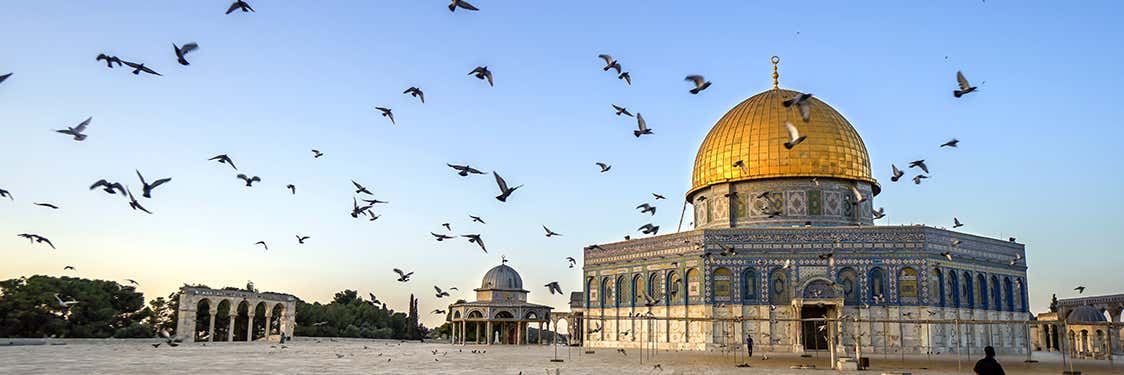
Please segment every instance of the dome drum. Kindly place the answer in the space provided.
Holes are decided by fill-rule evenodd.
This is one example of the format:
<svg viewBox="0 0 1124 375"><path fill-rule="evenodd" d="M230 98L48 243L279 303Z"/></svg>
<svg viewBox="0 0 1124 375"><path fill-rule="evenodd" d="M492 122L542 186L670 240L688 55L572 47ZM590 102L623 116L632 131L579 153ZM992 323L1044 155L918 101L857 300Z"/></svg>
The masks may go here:
<svg viewBox="0 0 1124 375"><path fill-rule="evenodd" d="M873 212L872 205L873 187L870 183L828 178L780 178L764 180L742 181L711 185L696 191L690 197L694 210L694 227L703 229L774 226L850 226L873 225ZM852 187L857 187L866 200L856 205Z"/></svg>

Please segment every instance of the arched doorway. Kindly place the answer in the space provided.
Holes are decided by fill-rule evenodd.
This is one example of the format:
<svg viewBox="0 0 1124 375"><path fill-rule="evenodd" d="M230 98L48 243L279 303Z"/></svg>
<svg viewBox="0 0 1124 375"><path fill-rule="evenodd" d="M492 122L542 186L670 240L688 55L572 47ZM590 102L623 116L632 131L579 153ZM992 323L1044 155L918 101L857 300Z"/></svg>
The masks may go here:
<svg viewBox="0 0 1124 375"><path fill-rule="evenodd" d="M266 336L268 337L272 335L279 335L283 332L285 332L287 327L283 326L283 318L286 312L283 304L277 302L271 310L271 315L269 325L267 328Z"/></svg>
<svg viewBox="0 0 1124 375"><path fill-rule="evenodd" d="M209 299L201 299L196 306L196 313L195 332L193 332L194 341L205 341L213 336L213 332L209 332L211 322L213 318L211 314L212 308L212 304Z"/></svg>
<svg viewBox="0 0 1124 375"><path fill-rule="evenodd" d="M248 301L243 300L237 303L236 316L234 320L233 332L234 336L232 341L247 341L247 333L249 330L249 311L250 307Z"/></svg>
<svg viewBox="0 0 1124 375"><path fill-rule="evenodd" d="M250 335L248 338L250 342L260 338L264 337L268 321L266 315L267 311L266 302L259 302L254 307L254 312L252 324L252 330Z"/></svg>
<svg viewBox="0 0 1124 375"><path fill-rule="evenodd" d="M232 302L228 299L224 299L218 303L215 316L215 324L214 341L231 341L232 326L230 316L231 316Z"/></svg>

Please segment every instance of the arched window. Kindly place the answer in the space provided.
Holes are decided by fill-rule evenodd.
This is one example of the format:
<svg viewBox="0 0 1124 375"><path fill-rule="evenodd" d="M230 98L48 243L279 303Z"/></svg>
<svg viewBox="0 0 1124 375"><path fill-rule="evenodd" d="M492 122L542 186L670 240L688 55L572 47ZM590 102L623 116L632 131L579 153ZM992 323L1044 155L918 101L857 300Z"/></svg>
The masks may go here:
<svg viewBox="0 0 1124 375"><path fill-rule="evenodd" d="M715 301L726 302L732 301L732 272L727 268L724 267L715 269L712 276L713 290Z"/></svg>
<svg viewBox="0 0 1124 375"><path fill-rule="evenodd" d="M881 268L875 267L869 273L869 281L868 283L870 292L868 296L872 302L870 303L875 304L875 297L885 298L885 279L884 274Z"/></svg>
<svg viewBox="0 0 1124 375"><path fill-rule="evenodd" d="M851 305L853 306L861 304L857 272L852 268L848 267L841 270L838 274L838 284L842 290L845 305Z"/></svg>
<svg viewBox="0 0 1124 375"><path fill-rule="evenodd" d="M674 302L679 302L682 297L683 284L680 276L674 271L670 271L666 279L667 285L665 286L666 294L664 300L666 304L670 305Z"/></svg>
<svg viewBox="0 0 1124 375"><path fill-rule="evenodd" d="M959 308L961 304L961 300L960 285L959 278L954 270L950 270L948 279L950 283L948 291L952 297L952 307Z"/></svg>
<svg viewBox="0 0 1124 375"><path fill-rule="evenodd" d="M961 301L962 307L971 308L974 306L972 279L971 274L966 271L962 273L961 297Z"/></svg>
<svg viewBox="0 0 1124 375"><path fill-rule="evenodd" d="M1014 311L1014 307L1013 292L1012 283L1010 277L1004 277L1003 285L1004 289L1005 309L1007 311Z"/></svg>
<svg viewBox="0 0 1124 375"><path fill-rule="evenodd" d="M611 279L606 277L601 280L601 289L600 298L599 302L601 307L609 306L612 301L612 290Z"/></svg>
<svg viewBox="0 0 1124 375"><path fill-rule="evenodd" d="M701 296L700 286L701 284L700 273L696 268L687 269L686 278L687 286L686 290L687 292L684 296L684 304L688 304L691 298L696 298Z"/></svg>
<svg viewBox="0 0 1124 375"><path fill-rule="evenodd" d="M741 293L743 302L753 302L757 301L757 297L756 293L757 289L757 275L753 268L747 268L742 272L741 279Z"/></svg>
<svg viewBox="0 0 1124 375"><path fill-rule="evenodd" d="M658 296L659 292L658 288L659 284L659 277L658 273L654 272L649 275L649 277L646 291L647 295L653 298L662 298L662 296Z"/></svg>
<svg viewBox="0 0 1124 375"><path fill-rule="evenodd" d="M637 304L639 298L641 303L645 302L640 296L641 293L644 293L643 281L644 279L642 275L638 274L633 276L630 297L630 303L634 308Z"/></svg>
<svg viewBox="0 0 1124 375"><path fill-rule="evenodd" d="M993 275L990 281L991 286L992 306L991 305L992 310L998 311L1002 310L1002 299L1001 286L999 280L997 276Z"/></svg>
<svg viewBox="0 0 1124 375"><path fill-rule="evenodd" d="M984 310L988 309L987 286L986 277L982 274L978 274L976 280L977 283L976 288L976 301L979 301L979 308Z"/></svg>
<svg viewBox="0 0 1124 375"><path fill-rule="evenodd" d="M1025 283L1025 279L1020 278L1016 278L1015 282L1018 292L1016 296L1017 300L1017 311L1021 311L1024 312L1028 311L1027 298L1027 288Z"/></svg>
<svg viewBox="0 0 1124 375"><path fill-rule="evenodd" d="M616 283L613 285L616 285L616 306L621 307L625 305L625 301L627 301L627 288L625 287L626 283L625 284L626 279L624 275L620 275L616 280Z"/></svg>
<svg viewBox="0 0 1124 375"><path fill-rule="evenodd" d="M586 305L589 307L595 307L592 303L600 303L599 294L600 290L596 279L591 277L587 280L586 295Z"/></svg>
<svg viewBox="0 0 1124 375"><path fill-rule="evenodd" d="M930 278L930 299L929 303L941 307L945 306L943 273L939 269L934 267L931 271Z"/></svg>
<svg viewBox="0 0 1124 375"><path fill-rule="evenodd" d="M918 274L912 267L904 267L899 273L898 279L899 301L902 304L918 304Z"/></svg>
<svg viewBox="0 0 1124 375"><path fill-rule="evenodd" d="M791 299L789 291L789 283L787 279L787 275L783 269L777 268L772 271L769 278L769 295L770 303L774 305L784 305L789 303Z"/></svg>

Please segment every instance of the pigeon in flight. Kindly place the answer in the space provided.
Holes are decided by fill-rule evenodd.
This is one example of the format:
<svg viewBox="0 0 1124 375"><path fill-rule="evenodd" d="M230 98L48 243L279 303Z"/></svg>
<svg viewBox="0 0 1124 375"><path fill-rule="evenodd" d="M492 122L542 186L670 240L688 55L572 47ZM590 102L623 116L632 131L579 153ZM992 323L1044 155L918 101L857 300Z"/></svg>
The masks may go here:
<svg viewBox="0 0 1124 375"><path fill-rule="evenodd" d="M433 286L436 291L436 298L437 298L447 297L451 295L448 292L444 291L440 288L437 286Z"/></svg>
<svg viewBox="0 0 1124 375"><path fill-rule="evenodd" d="M484 242L481 237L481 235L477 234L469 234L460 236L463 237L468 238L470 243L476 243L486 254L487 252Z"/></svg>
<svg viewBox="0 0 1124 375"><path fill-rule="evenodd" d="M545 235L547 237L557 236L561 236L562 235L551 230L545 226L543 226L543 228L545 231L546 232Z"/></svg>
<svg viewBox="0 0 1124 375"><path fill-rule="evenodd" d="M178 63L184 66L190 65L188 61L185 59L185 55L194 50L198 49L198 44L194 42L190 42L183 45L183 47L180 47L173 44L175 54L177 58Z"/></svg>
<svg viewBox="0 0 1124 375"><path fill-rule="evenodd" d="M891 181L893 182L897 182L904 174L904 172L897 168L896 165L892 164L892 172Z"/></svg>
<svg viewBox="0 0 1124 375"><path fill-rule="evenodd" d="M873 211L873 219L877 220L885 217L885 212L884 208L881 207L877 210Z"/></svg>
<svg viewBox="0 0 1124 375"><path fill-rule="evenodd" d="M711 86L711 82L705 80L704 76L698 75L690 75L684 78L687 81L691 81L694 83L695 87L688 91L692 94L697 94Z"/></svg>
<svg viewBox="0 0 1124 375"><path fill-rule="evenodd" d="M13 73L7 73L9 74L0 75L0 83L4 82L7 79L11 76L12 76Z"/></svg>
<svg viewBox="0 0 1124 375"><path fill-rule="evenodd" d="M14 197L12 195L8 190L0 189L0 198L4 197L8 197L10 200L14 201Z"/></svg>
<svg viewBox="0 0 1124 375"><path fill-rule="evenodd" d="M290 190L292 195L295 195L295 185L293 184L290 184L286 185L286 188Z"/></svg>
<svg viewBox="0 0 1124 375"><path fill-rule="evenodd" d="M443 223L442 225L447 231L451 231L451 227L450 223Z"/></svg>
<svg viewBox="0 0 1124 375"><path fill-rule="evenodd" d="M950 246L953 247L959 247L962 242L961 240L957 239L951 239L950 242Z"/></svg>
<svg viewBox="0 0 1124 375"><path fill-rule="evenodd" d="M852 203L854 205L858 205L866 201L866 199L856 185L851 185L850 187L854 200Z"/></svg>
<svg viewBox="0 0 1124 375"><path fill-rule="evenodd" d="M627 83L626 84L630 86L631 84L631 77L629 72L623 72L618 75L618 80L623 80Z"/></svg>
<svg viewBox="0 0 1124 375"><path fill-rule="evenodd" d="M32 204L36 205L53 209L58 209L60 208L56 205L49 203L43 203L37 202Z"/></svg>
<svg viewBox="0 0 1124 375"><path fill-rule="evenodd" d="M250 12L256 12L249 4L242 0L238 0L231 4L231 5L228 9L225 14L230 14L236 10L240 10L245 13Z"/></svg>
<svg viewBox="0 0 1124 375"><path fill-rule="evenodd" d="M496 199L502 202L506 202L507 199L514 191L523 186L524 185L520 185L513 187L509 187L505 180L493 170L493 174L500 191L500 195L496 196Z"/></svg>
<svg viewBox="0 0 1124 375"><path fill-rule="evenodd" d="M598 57L604 60L607 64L603 67L603 71L607 71L611 69L615 69L618 74L622 74L622 68L618 61L614 59L608 54L599 54Z"/></svg>
<svg viewBox="0 0 1124 375"><path fill-rule="evenodd" d="M622 114L630 117L634 117L635 116L626 109L628 108L621 107L614 104L612 104L612 106L616 112L616 115L620 116Z"/></svg>
<svg viewBox="0 0 1124 375"><path fill-rule="evenodd" d="M139 210L146 213L151 214L152 213L139 204L139 203L131 193L128 188L126 188L127 196L130 201L129 203L130 207L134 210Z"/></svg>
<svg viewBox="0 0 1124 375"><path fill-rule="evenodd" d="M604 173L610 170L612 166L602 162L597 162L596 165L600 167L601 171L601 173Z"/></svg>
<svg viewBox="0 0 1124 375"><path fill-rule="evenodd" d="M656 207L651 205L647 203L644 203L640 205L635 208L640 209L641 214L642 213L649 213L653 216L656 212Z"/></svg>
<svg viewBox="0 0 1124 375"><path fill-rule="evenodd" d="M443 241L447 239L449 239L456 238L448 235L432 233L431 231L431 235L434 236L437 241Z"/></svg>
<svg viewBox="0 0 1124 375"><path fill-rule="evenodd" d="M310 236L304 236L296 235L297 240L298 238L298 243L300 244L304 244L306 240L310 239Z"/></svg>
<svg viewBox="0 0 1124 375"><path fill-rule="evenodd" d="M250 177L244 174L239 174L235 177L244 181L245 181L246 187L252 187L253 182L260 182L261 178L257 176Z"/></svg>
<svg viewBox="0 0 1124 375"><path fill-rule="evenodd" d="M68 309L70 306L78 303L78 301L72 299L68 301L64 301L60 298L58 293L54 293L53 295L57 302L58 306L64 309Z"/></svg>
<svg viewBox="0 0 1124 375"><path fill-rule="evenodd" d="M374 195L369 190L357 182L353 180L351 180L356 189L355 194L364 193L370 195Z"/></svg>
<svg viewBox="0 0 1124 375"><path fill-rule="evenodd" d="M92 120L92 116L81 122L76 126L61 130L55 130L56 132L73 136L74 141L82 141L86 139L87 135L83 133L86 129Z"/></svg>
<svg viewBox="0 0 1124 375"><path fill-rule="evenodd" d="M576 259L572 257L566 257L566 261L567 260L569 264L569 268L574 268L574 267L576 263Z"/></svg>
<svg viewBox="0 0 1124 375"><path fill-rule="evenodd" d="M963 95L976 91L977 87L971 86L967 80L964 76L961 71L958 71L956 77L959 89L953 91L954 97L959 98Z"/></svg>
<svg viewBox="0 0 1124 375"><path fill-rule="evenodd" d="M313 152L314 158L319 158L323 156L324 154L320 151L316 149L311 149L312 154Z"/></svg>
<svg viewBox="0 0 1124 375"><path fill-rule="evenodd" d="M455 165L447 163L447 166L454 169L458 171L457 175L464 176L468 176L468 174L486 174L481 171L471 167L467 165Z"/></svg>
<svg viewBox="0 0 1124 375"><path fill-rule="evenodd" d="M634 130L634 134L638 139L642 135L648 135L653 134L652 130L646 126L646 122L640 113L636 113L636 117L638 124L638 130Z"/></svg>
<svg viewBox="0 0 1124 375"><path fill-rule="evenodd" d="M784 148L791 150L792 148L806 140L807 136L801 136L798 130L795 125L790 122L786 121L785 124L790 140L784 144Z"/></svg>
<svg viewBox="0 0 1124 375"><path fill-rule="evenodd" d="M446 310L436 309L431 312L434 314L442 315L446 314Z"/></svg>
<svg viewBox="0 0 1124 375"><path fill-rule="evenodd" d="M402 93L404 94L408 94L412 96L420 99L421 103L424 103L425 101L424 93L419 88L415 87L411 87L409 88Z"/></svg>
<svg viewBox="0 0 1124 375"><path fill-rule="evenodd" d="M259 245L263 246L265 250L269 250L268 245L263 241L259 241L255 243L255 245Z"/></svg>
<svg viewBox="0 0 1124 375"><path fill-rule="evenodd" d="M115 63L119 66L122 66L122 60L115 56L111 56L103 53L97 56L96 59L98 61L105 61L108 68L113 68L113 64Z"/></svg>
<svg viewBox="0 0 1124 375"><path fill-rule="evenodd" d="M131 72L135 75L139 75L142 72L154 75L161 76L161 74L147 67L142 63L139 64L127 61L123 61L124 64L135 69Z"/></svg>
<svg viewBox="0 0 1124 375"><path fill-rule="evenodd" d="M946 147L957 148L958 146L959 140L955 138L952 139L940 145L940 147Z"/></svg>
<svg viewBox="0 0 1124 375"><path fill-rule="evenodd" d="M1080 293L1081 295L1086 288L1085 286L1078 286L1073 289L1076 291L1078 291L1079 295Z"/></svg>
<svg viewBox="0 0 1124 375"><path fill-rule="evenodd" d="M157 187L163 184L171 181L171 178L167 178L159 179L150 184L145 181L144 177L140 174L139 170L135 170L137 175L140 180L142 184L143 198L151 198L151 192Z"/></svg>
<svg viewBox="0 0 1124 375"><path fill-rule="evenodd" d="M736 160L732 165L732 167L736 167L740 169L743 174L748 174L747 167L746 169L744 160Z"/></svg>
<svg viewBox="0 0 1124 375"><path fill-rule="evenodd" d="M1022 255L1020 254L1016 254L1014 258L1010 261L1010 266L1015 266L1018 262L1019 261L1023 259Z"/></svg>
<svg viewBox="0 0 1124 375"><path fill-rule="evenodd" d="M929 171L926 164L925 165L925 160L921 159L923 160L918 160L910 162L909 167L910 168L918 167L922 170L927 174Z"/></svg>
<svg viewBox="0 0 1124 375"><path fill-rule="evenodd" d="M362 200L371 205L378 204L387 204L390 202L386 201L383 201L375 199L369 199L371 200L365 199Z"/></svg>
<svg viewBox="0 0 1124 375"><path fill-rule="evenodd" d="M954 223L953 228L958 228L963 226L963 224L957 219L959 218L954 217Z"/></svg>
<svg viewBox="0 0 1124 375"><path fill-rule="evenodd" d="M119 192L122 196L126 195L126 191L123 185L117 182L111 183L104 179L100 179L89 187L90 190L93 190L99 187L101 187L104 192L111 194L116 194Z"/></svg>
<svg viewBox="0 0 1124 375"><path fill-rule="evenodd" d="M396 281L403 282L408 282L410 277L414 272L405 273L405 272L397 268L394 268L393 271L399 275L399 277Z"/></svg>
<svg viewBox="0 0 1124 375"><path fill-rule="evenodd" d="M556 294L556 293L560 295L564 294L560 287L558 282L556 280L545 285L544 286L548 288L548 289L552 295Z"/></svg>
<svg viewBox="0 0 1124 375"><path fill-rule="evenodd" d="M643 225L638 230L645 234L650 234L654 235L658 233L659 227L658 225L654 225L650 223Z"/></svg>
<svg viewBox="0 0 1124 375"><path fill-rule="evenodd" d="M478 222L482 224L486 224L481 218L477 216L469 215L473 222Z"/></svg>
<svg viewBox="0 0 1124 375"><path fill-rule="evenodd" d="M64 270L75 270L75 267L71 266L70 267L69 265L64 267Z"/></svg>
<svg viewBox="0 0 1124 375"><path fill-rule="evenodd" d="M659 194L653 193L652 194L656 200L665 199L667 198Z"/></svg>
<svg viewBox="0 0 1124 375"><path fill-rule="evenodd" d="M353 209L351 213L350 212L351 217L356 218L368 211L374 205L372 204L365 206L358 206L357 199L353 196Z"/></svg>
<svg viewBox="0 0 1124 375"><path fill-rule="evenodd" d="M139 286L139 284L136 280L132 279L125 279L128 283Z"/></svg>
<svg viewBox="0 0 1124 375"><path fill-rule="evenodd" d="M913 182L918 185L920 184L922 179L925 179L930 177L926 175L917 175L913 177Z"/></svg>
<svg viewBox="0 0 1124 375"><path fill-rule="evenodd" d="M392 125L396 124L393 113L392 113L391 109L383 107L375 107L376 110L380 111L382 116L384 117L388 117L392 123Z"/></svg>
<svg viewBox="0 0 1124 375"><path fill-rule="evenodd" d="M209 160L214 160L220 163L230 165L234 170L238 170L237 169L235 165L229 156L225 154L221 154L208 159Z"/></svg>
<svg viewBox="0 0 1124 375"><path fill-rule="evenodd" d="M451 12L455 12L456 8L461 8L470 11L478 11L479 9L470 4L466 1L462 0L452 0L448 7Z"/></svg>
<svg viewBox="0 0 1124 375"><path fill-rule="evenodd" d="M494 86L493 75L491 71L485 66L478 66L468 73L468 75L473 75L477 78L483 80L487 80L489 86Z"/></svg>
<svg viewBox="0 0 1124 375"><path fill-rule="evenodd" d="M784 107L788 108L794 105L798 108L801 114L803 121L808 122L810 119L810 105L809 100L814 95L809 93L798 93L796 96L783 102Z"/></svg>
<svg viewBox="0 0 1124 375"><path fill-rule="evenodd" d="M55 247L51 241L45 237L35 234L22 233L17 236L21 237L26 238L32 243L45 243L49 245L53 250Z"/></svg>

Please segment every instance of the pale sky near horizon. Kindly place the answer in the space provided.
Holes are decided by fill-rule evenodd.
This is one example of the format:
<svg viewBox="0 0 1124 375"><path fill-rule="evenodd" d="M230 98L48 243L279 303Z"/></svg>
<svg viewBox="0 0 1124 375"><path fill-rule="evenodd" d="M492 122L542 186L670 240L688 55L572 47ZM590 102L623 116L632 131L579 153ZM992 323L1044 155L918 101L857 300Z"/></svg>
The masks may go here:
<svg viewBox="0 0 1124 375"><path fill-rule="evenodd" d="M566 292L580 290L580 268L567 269L564 256L580 258L582 246L619 240L650 221L671 232L676 225L698 146L709 129L728 109L771 85L769 56L780 55L781 87L813 93L845 115L864 139L883 190L874 206L887 208L887 225L918 223L947 227L959 216L965 232L1004 239L1013 235L1027 245L1031 311L1045 311L1051 293L1070 298L1079 284L1091 295L1123 292L1121 241L1124 177L1118 174L1123 50L1112 46L1124 38L1122 2L960 1L918 5L897 2L615 1L530 2L475 0L480 12L448 12L446 0L396 0L333 2L251 1L257 13L223 15L230 2L12 2L0 14L0 73L16 73L0 85L0 188L11 191L16 200L0 199L0 279L39 274L139 281L147 299L168 295L185 282L221 287L255 282L259 289L292 293L305 300L325 302L343 288L371 292L401 311L410 292L420 295L423 323L436 326L442 317L427 313L460 298L471 299L483 273L506 255L523 278L531 300L565 310L566 296L550 296L542 285L557 279ZM143 203L154 215L131 211L123 199L86 189L96 179L117 180L139 190L134 168L150 179L173 177ZM354 178L391 203L376 210L383 215L376 223L350 218ZM501 204L491 176L458 177L444 163L467 163L525 186ZM889 182L889 166L926 158L934 177L919 186ZM126 68L108 69L93 57L102 52L145 63L165 76L132 76ZM454 234L482 233L489 253L461 239L435 243L429 232L443 233L440 223L452 222ZM611 103L642 113L656 134L635 139L633 120L612 115ZM612 53L633 76L631 87L602 71L598 53ZM241 172L261 176L262 183L246 189L229 167L206 160L222 152L231 155ZM52 130L74 125L93 115L86 142L75 142ZM668 196L653 219L632 209L654 192ZM960 100L951 97L958 69L981 88ZM186 68L175 63L171 44L200 43ZM703 74L715 84L698 96L688 94L687 74ZM495 72L495 88L465 74L479 64ZM59 247L53 251L15 236L25 232L46 235ZM394 282L393 266L418 272L408 285ZM432 285L462 289L450 299L434 299ZM411 85L425 90L426 104L400 93ZM397 126L375 113L374 105L393 108ZM952 137L962 140L958 150L937 148ZM598 173L597 160L614 165L610 173ZM57 212L31 204L48 201L61 207ZM470 224L467 214L481 215L488 224ZM564 235L546 239L542 224ZM312 236L306 245L297 245L296 234ZM295 197L283 187L295 183ZM268 241L269 252L253 244ZM326 155L312 159L313 147Z"/></svg>

